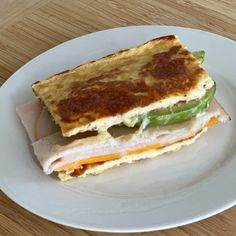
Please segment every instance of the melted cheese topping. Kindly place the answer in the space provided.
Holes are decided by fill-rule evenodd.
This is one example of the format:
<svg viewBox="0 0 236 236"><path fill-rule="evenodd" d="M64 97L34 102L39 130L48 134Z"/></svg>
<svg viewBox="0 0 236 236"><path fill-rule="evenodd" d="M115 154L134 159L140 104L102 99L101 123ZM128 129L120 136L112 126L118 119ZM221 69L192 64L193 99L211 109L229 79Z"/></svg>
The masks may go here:
<svg viewBox="0 0 236 236"><path fill-rule="evenodd" d="M160 149L171 144L166 144L165 146L158 144L153 144L155 145L150 145L143 148L139 148L134 150L130 150L124 153L117 153L100 156L96 156L86 159L71 163L58 168L57 169L58 172L63 171L67 172L72 171L76 169L78 169L83 165L99 163L114 160L120 158L121 156L128 155L138 154L144 152L154 149ZM218 123L218 119L216 117L212 117L208 122L203 128L212 126Z"/></svg>

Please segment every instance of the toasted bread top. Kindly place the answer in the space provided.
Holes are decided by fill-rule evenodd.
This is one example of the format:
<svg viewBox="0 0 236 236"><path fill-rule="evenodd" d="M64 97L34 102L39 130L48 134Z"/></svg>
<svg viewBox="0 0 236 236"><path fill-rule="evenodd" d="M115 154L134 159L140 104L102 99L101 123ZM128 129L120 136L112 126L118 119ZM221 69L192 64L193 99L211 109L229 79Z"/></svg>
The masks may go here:
<svg viewBox="0 0 236 236"><path fill-rule="evenodd" d="M63 136L67 137L82 132L89 130L103 130L108 128L113 125L118 124L136 115L145 113L155 109L164 108L175 104L180 101L187 101L199 98L203 96L208 88L212 87L214 83L205 70L200 66L195 58L186 48L182 46L177 36L171 35L154 39L148 42L133 48L120 51L102 58L79 66L71 70L57 74L45 80L37 82L32 85L33 91L47 107L55 121L61 128Z"/></svg>

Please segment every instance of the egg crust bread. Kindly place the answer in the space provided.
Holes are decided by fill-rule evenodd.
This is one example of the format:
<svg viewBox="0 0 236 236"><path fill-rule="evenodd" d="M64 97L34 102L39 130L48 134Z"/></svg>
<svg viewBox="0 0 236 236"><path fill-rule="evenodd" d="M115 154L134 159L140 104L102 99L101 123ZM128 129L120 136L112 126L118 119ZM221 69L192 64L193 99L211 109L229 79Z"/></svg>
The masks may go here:
<svg viewBox="0 0 236 236"><path fill-rule="evenodd" d="M148 42L133 48L120 51L115 53L79 66L75 68L53 76L45 80L39 81L33 84L32 88L34 92L47 108L55 121L60 126L63 137L68 137L81 132L96 130L100 132L106 130L111 126L123 123L128 124L131 118L139 115L146 114L151 111L166 108L174 105L180 102L186 102L200 98L215 84L209 76L207 72L202 68L194 56L181 43L177 36L171 35L154 39Z"/></svg>

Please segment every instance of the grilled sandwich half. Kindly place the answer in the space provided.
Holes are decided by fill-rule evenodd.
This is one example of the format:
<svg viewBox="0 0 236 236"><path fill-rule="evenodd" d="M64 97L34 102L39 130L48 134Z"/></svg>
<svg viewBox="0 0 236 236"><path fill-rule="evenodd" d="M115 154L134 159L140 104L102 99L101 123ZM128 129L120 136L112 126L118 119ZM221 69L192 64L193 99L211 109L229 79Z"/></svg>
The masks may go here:
<svg viewBox="0 0 236 236"><path fill-rule="evenodd" d="M215 83L201 66L199 58L184 47L177 36L171 35L154 39L148 42L130 49L126 49L74 68L33 84L32 88L39 100L22 105L16 109L31 139L34 151L46 174L57 172L60 179L65 180L72 178L98 174L108 169L123 163L131 163L140 159L153 158L164 153L177 150L181 147L192 143L211 126L219 121L224 122L229 120L229 116L214 98L216 87Z"/></svg>

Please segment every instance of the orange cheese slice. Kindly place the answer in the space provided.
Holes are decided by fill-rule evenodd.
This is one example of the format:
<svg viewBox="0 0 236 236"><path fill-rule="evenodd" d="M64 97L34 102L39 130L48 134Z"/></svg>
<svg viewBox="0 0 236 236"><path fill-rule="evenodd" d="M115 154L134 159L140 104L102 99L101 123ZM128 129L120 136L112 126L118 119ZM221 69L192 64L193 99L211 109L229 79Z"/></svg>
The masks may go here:
<svg viewBox="0 0 236 236"><path fill-rule="evenodd" d="M56 169L56 171L72 171L81 167L82 165L91 164L109 161L117 159L121 157L121 156L128 155L137 154L150 150L156 149L160 149L165 147L159 144L153 144L155 145L150 145L145 147L132 150L128 150L127 152L123 153L117 153L91 157L83 160L78 161L64 165L63 166ZM215 117L212 117L205 126L205 127L209 127L215 125L218 121L219 120Z"/></svg>
<svg viewBox="0 0 236 236"><path fill-rule="evenodd" d="M206 127L210 127L218 123L218 119L216 117L212 117L208 122L206 126Z"/></svg>
<svg viewBox="0 0 236 236"><path fill-rule="evenodd" d="M143 148L136 149L134 150L130 150L124 153L117 153L105 155L92 157L87 159L82 160L68 164L65 165L61 167L57 168L57 171L70 171L76 169L78 169L81 165L98 163L100 162L104 162L114 160L120 158L121 156L128 155L136 154L144 152L150 150L154 149L158 149L162 148L162 146L158 144L154 144L156 145L150 145Z"/></svg>

